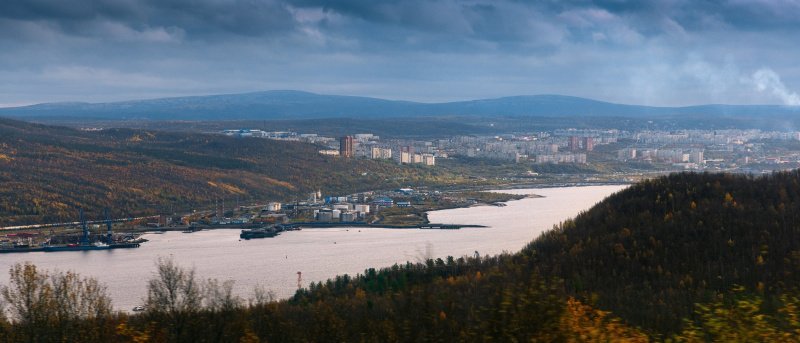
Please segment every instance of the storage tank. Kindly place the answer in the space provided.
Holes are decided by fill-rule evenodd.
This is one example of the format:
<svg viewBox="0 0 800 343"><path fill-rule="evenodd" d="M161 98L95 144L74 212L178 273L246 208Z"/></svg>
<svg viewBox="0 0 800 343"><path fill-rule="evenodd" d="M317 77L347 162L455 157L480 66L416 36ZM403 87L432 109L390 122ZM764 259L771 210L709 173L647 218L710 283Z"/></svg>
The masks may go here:
<svg viewBox="0 0 800 343"><path fill-rule="evenodd" d="M333 209L335 209L343 211L347 211L351 210L351 204L335 204L337 205L333 205Z"/></svg>
<svg viewBox="0 0 800 343"><path fill-rule="evenodd" d="M332 221L333 217L333 215L332 211L320 211L317 216L318 217L318 221L327 222L328 222ZM337 216L338 218L338 213Z"/></svg>
<svg viewBox="0 0 800 343"><path fill-rule="evenodd" d="M344 212L346 213L342 213L340 218L342 222L351 222L355 221L357 217L356 214L357 213L349 212Z"/></svg>

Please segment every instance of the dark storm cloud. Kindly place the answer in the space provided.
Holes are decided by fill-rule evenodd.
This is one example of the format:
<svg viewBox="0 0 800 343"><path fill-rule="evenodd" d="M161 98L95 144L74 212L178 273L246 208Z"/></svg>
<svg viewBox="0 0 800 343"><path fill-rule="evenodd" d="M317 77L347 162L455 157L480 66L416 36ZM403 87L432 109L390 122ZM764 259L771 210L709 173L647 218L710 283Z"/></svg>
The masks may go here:
<svg viewBox="0 0 800 343"><path fill-rule="evenodd" d="M195 1L189 0L98 0L76 1L46 0L7 0L0 2L0 18L18 24L26 22L33 23L67 34L86 35L103 35L103 25L115 25L137 31L160 29L183 32L190 38L203 38L207 35L212 36L231 35L255 36L278 33L292 29L295 24L294 20L285 3L270 1L230 0L226 1L206 0Z"/></svg>
<svg viewBox="0 0 800 343"><path fill-rule="evenodd" d="M608 10L613 13L628 14L649 18L658 17L670 17L685 27L698 30L714 28L716 24L721 24L730 28L747 30L782 29L795 29L800 27L800 21L797 14L800 9L800 2L793 0L738 0L716 1L700 0L694 1L684 0L682 1L664 1L660 2L638 1L596 1L592 5Z"/></svg>
<svg viewBox="0 0 800 343"><path fill-rule="evenodd" d="M318 7L370 22L404 26L424 30L449 30L456 23L473 29L468 33L495 32L516 35L529 28L525 21L536 20L558 22L558 16L575 11L604 11L612 15L621 17L629 24L644 33L654 34L663 33L661 21L670 20L689 30L695 31L712 30L722 28L749 30L782 29L795 29L800 27L800 2L792 0L741 0L719 1L687 0L643 1L639 0L575 1L546 0L542 1L469 1L447 0L430 1L420 0L397 1L375 0L348 0L336 1L314 0L289 1L296 6Z"/></svg>
<svg viewBox="0 0 800 343"><path fill-rule="evenodd" d="M724 29L746 30L794 29L800 26L798 1L746 1L742 0L720 1L534 1L384 0L342 0L338 1L304 0L98 0L73 1L53 0L7 0L0 2L0 18L14 24L33 23L67 34L85 35L102 34L102 24L116 25L140 32L157 29L184 33L188 39L223 38L227 35L256 36L268 37L298 30L298 16L294 9L317 9L340 16L335 24L325 17L307 24L328 34L346 34L357 40L378 40L385 29L405 29L409 32L394 32L410 36L414 33L425 33L463 40L471 39L490 42L558 43L562 37L580 41L598 35L593 29L602 29L607 25L624 25L630 32L645 36L656 36L676 29L693 32ZM373 28L362 32L354 32L353 28Z"/></svg>
<svg viewBox="0 0 800 343"><path fill-rule="evenodd" d="M535 93L563 93L615 101L670 105L710 102L791 102L800 83L800 49L792 44L800 31L800 0L739 0L717 1L687 0L641 1L607 0L395 0L18 0L4 0L0 2L0 86L0 104L54 100L102 100L282 88L420 100L444 100Z"/></svg>

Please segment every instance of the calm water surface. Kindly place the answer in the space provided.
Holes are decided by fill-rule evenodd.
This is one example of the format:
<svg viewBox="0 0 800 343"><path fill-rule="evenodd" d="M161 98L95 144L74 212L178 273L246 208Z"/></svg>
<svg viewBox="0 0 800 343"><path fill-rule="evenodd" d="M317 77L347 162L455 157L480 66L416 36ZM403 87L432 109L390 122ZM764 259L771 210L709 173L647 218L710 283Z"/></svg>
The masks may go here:
<svg viewBox="0 0 800 343"><path fill-rule="evenodd" d="M539 194L545 198L530 198L508 202L506 207L485 206L429 212L429 221L437 223L480 224L489 228L467 228L459 230L416 230L361 228L304 229L300 231L286 232L275 238L248 240L238 240L239 230L213 230L187 234L176 232L144 235L149 241L140 248L103 251L9 254L0 254L0 283L7 284L9 267L18 262L29 261L44 269L72 270L84 275L94 277L106 284L117 308L127 310L141 303L146 294L146 283L154 274L156 260L160 257L171 257L181 265L195 268L198 278L234 279L236 293L249 297L255 285L263 285L281 297L291 296L297 286L297 272L302 271L304 285L346 273L352 275L363 272L366 268L390 266L395 263L416 262L427 256L438 257L472 255L476 251L483 255L517 251L540 234L562 220L572 217L626 186L587 186L503 191L518 194Z"/></svg>

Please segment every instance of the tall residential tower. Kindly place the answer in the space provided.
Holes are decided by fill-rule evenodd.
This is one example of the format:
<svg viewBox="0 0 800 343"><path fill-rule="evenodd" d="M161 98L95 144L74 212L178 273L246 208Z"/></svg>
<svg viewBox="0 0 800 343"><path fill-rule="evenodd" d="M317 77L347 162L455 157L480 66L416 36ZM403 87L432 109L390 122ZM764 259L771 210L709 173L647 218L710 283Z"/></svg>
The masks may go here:
<svg viewBox="0 0 800 343"><path fill-rule="evenodd" d="M354 155L354 138L351 136L345 136L340 138L340 156L346 158L352 158Z"/></svg>

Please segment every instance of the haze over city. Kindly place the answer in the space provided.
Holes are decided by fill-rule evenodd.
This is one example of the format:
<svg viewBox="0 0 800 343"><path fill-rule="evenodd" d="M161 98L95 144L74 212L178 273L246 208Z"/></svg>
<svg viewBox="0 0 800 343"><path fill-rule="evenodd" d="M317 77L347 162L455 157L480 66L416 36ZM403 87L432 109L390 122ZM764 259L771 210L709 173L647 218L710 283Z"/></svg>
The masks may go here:
<svg viewBox="0 0 800 343"><path fill-rule="evenodd" d="M712 103L800 105L800 68L796 66L800 51L791 38L798 36L800 4L796 1L542 1L536 2L500 1L294 1L290 0L228 1L133 1L99 0L76 3L51 0L11 1L0 4L0 107L59 101L102 102L171 96L245 92L278 89L295 89L327 94L355 95L428 102L448 101L528 94L563 94L621 103L663 106L679 106Z"/></svg>

